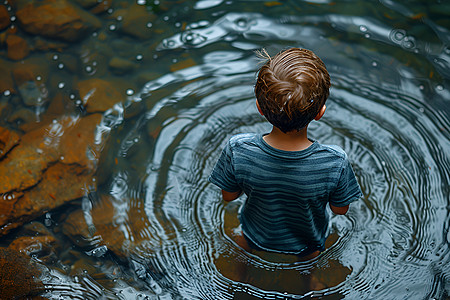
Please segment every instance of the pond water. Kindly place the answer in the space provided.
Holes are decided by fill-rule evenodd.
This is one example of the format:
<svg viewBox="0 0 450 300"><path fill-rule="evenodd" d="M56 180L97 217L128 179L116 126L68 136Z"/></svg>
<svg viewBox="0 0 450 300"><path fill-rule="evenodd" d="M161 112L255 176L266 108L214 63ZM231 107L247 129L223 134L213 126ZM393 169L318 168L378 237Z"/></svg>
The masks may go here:
<svg viewBox="0 0 450 300"><path fill-rule="evenodd" d="M264 299L448 299L450 292L450 219L449 215L450 147L450 5L441 1L321 1L236 1L210 0L188 1L148 1L137 4L149 6L149 14L157 15L153 22L135 31L150 30L155 33L141 41L114 30L121 20L103 17L103 39L110 49L124 57L135 57L139 69L130 75L114 75L124 86L123 99L104 113L98 131L103 132L104 147L100 153L96 177L98 188L80 199L50 213L54 223L49 226L78 257L61 252L55 262L46 264L49 270L46 280L48 299ZM363 198L352 204L346 216L332 216L327 249L320 257L308 262L297 262L293 257L242 250L232 239L237 225L237 211L244 197L225 205L218 189L206 180L228 138L240 132L267 132L271 126L257 113L253 89L258 63L254 50L265 48L272 54L291 46L311 49L323 59L331 75L332 87L325 117L311 124L310 136L322 143L339 145L347 152L363 192ZM96 238L80 244L61 234L67 213L81 208L86 224L96 224L108 214L110 235L93 234ZM88 48L102 35L94 34L66 50L67 55L82 57L84 49L90 49L77 76L81 78L108 76L104 65L91 63L102 54L103 49ZM70 94L70 75L56 68L61 56L55 58L55 72ZM74 275L63 268L74 268L81 255L86 263L82 273ZM110 252L113 241L119 250ZM63 89L55 83L54 90Z"/></svg>

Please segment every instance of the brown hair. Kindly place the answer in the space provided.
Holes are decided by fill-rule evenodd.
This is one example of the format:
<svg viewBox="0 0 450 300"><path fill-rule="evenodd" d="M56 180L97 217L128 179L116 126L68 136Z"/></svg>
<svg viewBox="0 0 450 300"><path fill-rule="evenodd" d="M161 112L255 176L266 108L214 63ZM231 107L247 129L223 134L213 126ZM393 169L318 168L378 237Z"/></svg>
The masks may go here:
<svg viewBox="0 0 450 300"><path fill-rule="evenodd" d="M294 47L276 54L272 59L264 49L259 55L268 60L260 69L255 87L255 94L258 102L263 114L270 123L285 133L290 131L302 129L310 123L319 112L329 95L330 81L330 77L322 60L311 51Z"/></svg>

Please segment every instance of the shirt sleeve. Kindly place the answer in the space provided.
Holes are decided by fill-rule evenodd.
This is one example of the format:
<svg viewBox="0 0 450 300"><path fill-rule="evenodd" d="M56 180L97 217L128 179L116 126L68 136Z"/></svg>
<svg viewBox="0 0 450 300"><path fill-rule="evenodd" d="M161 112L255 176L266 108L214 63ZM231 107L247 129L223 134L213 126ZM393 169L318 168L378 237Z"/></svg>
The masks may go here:
<svg viewBox="0 0 450 300"><path fill-rule="evenodd" d="M345 206L358 199L362 196L362 192L360 187L357 181L354 173L350 163L345 156L343 163L341 171L335 191L331 195L330 200L330 204L337 207L341 207Z"/></svg>
<svg viewBox="0 0 450 300"><path fill-rule="evenodd" d="M231 144L229 140L222 152L220 157L208 179L212 183L216 185L222 189L228 192L236 192L241 190L241 189L237 182L235 175L235 171L233 161L233 154Z"/></svg>

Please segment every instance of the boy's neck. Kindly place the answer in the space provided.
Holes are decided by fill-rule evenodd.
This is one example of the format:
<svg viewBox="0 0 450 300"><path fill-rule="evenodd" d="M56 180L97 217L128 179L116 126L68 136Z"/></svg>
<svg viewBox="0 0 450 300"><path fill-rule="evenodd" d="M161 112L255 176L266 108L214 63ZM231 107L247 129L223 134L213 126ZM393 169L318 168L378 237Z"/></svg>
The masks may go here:
<svg viewBox="0 0 450 300"><path fill-rule="evenodd" d="M274 126L273 126L272 130L269 134L264 136L263 138L265 142L274 148L281 150L288 151L298 151L303 150L309 147L312 143L307 136L307 127L306 127L299 131L295 130L287 133L282 132L281 130Z"/></svg>

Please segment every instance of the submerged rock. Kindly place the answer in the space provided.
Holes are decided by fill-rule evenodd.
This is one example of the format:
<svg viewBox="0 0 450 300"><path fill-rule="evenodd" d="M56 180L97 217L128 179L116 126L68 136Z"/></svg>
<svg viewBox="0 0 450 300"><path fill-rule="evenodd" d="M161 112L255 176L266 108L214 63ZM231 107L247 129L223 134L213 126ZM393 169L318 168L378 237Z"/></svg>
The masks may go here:
<svg viewBox="0 0 450 300"><path fill-rule="evenodd" d="M15 35L10 35L6 38L7 50L7 55L9 59L14 60L21 60L28 56L30 52L30 48L26 40L19 36Z"/></svg>
<svg viewBox="0 0 450 300"><path fill-rule="evenodd" d="M71 42L79 40L85 37L88 33L101 27L101 22L93 15L79 8L65 0L45 0L38 2L32 2L27 4L16 12L17 19L21 27L30 34L39 35Z"/></svg>
<svg viewBox="0 0 450 300"><path fill-rule="evenodd" d="M13 249L0 248L0 291L1 299L21 299L24 297L36 296L44 292L44 286L39 279L42 273L42 272L38 265L25 255Z"/></svg>
<svg viewBox="0 0 450 300"><path fill-rule="evenodd" d="M0 128L0 159L11 149L16 145L19 143L20 138L18 134L5 128L1 127Z"/></svg>
<svg viewBox="0 0 450 300"><path fill-rule="evenodd" d="M92 79L85 80L78 82L77 86L79 91L79 94L88 112L103 112L113 107L117 103L123 100L122 96L112 83L102 79L94 78Z"/></svg>
<svg viewBox="0 0 450 300"><path fill-rule="evenodd" d="M0 5L0 30L2 30L6 28L10 25L11 21L10 20L10 16L8 12L6 7L4 5Z"/></svg>
<svg viewBox="0 0 450 300"><path fill-rule="evenodd" d="M22 137L21 143L12 149L0 163L0 203L0 236L7 234L10 230L32 220L46 212L60 206L69 201L82 197L90 187L94 186L93 177L95 170L97 156L96 154L100 146L95 144L95 130L101 119L101 115L95 114L81 119L65 117L56 122L29 132Z"/></svg>

